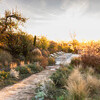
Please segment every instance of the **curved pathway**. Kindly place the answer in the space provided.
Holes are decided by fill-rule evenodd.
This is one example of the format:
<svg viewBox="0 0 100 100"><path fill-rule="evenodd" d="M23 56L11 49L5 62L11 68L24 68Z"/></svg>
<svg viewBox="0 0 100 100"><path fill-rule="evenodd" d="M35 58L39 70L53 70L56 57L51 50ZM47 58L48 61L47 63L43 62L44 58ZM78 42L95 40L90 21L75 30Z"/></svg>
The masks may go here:
<svg viewBox="0 0 100 100"><path fill-rule="evenodd" d="M49 69L47 70L45 70L39 73L31 75L31 76L18 83L11 86L6 87L0 91L0 100L32 100L32 98L34 94L34 89L36 88L37 84L41 83L49 79L49 77L54 71L55 73L55 70Z"/></svg>
<svg viewBox="0 0 100 100"><path fill-rule="evenodd" d="M81 55L77 54L67 53L65 53L57 57L56 58L56 63L57 65L61 64L65 64L65 65L70 63L73 58L75 57L79 57Z"/></svg>
<svg viewBox="0 0 100 100"><path fill-rule="evenodd" d="M47 80L48 80L52 73L54 73L56 70L57 69L59 68L59 64L63 64L70 63L71 59L74 57L79 56L74 54L69 53L65 53L61 55L59 55L56 59L56 64L58 65L54 66L47 66L47 69L39 73L35 74L34 74L18 83L11 86L6 87L0 91L0 100L32 100L32 98L34 94L34 90L38 84L43 82Z"/></svg>

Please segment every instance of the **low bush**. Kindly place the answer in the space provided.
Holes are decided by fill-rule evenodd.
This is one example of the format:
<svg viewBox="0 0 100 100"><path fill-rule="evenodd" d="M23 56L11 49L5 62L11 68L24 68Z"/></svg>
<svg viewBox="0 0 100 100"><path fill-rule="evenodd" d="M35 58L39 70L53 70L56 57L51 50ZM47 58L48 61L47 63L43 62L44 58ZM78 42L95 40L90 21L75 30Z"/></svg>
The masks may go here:
<svg viewBox="0 0 100 100"><path fill-rule="evenodd" d="M40 61L40 65L44 68L46 68L46 67L48 64L48 58L44 57L42 57Z"/></svg>
<svg viewBox="0 0 100 100"><path fill-rule="evenodd" d="M0 71L0 80L3 80L9 78L10 74L8 73L10 72Z"/></svg>
<svg viewBox="0 0 100 100"><path fill-rule="evenodd" d="M32 73L30 68L26 66L18 66L18 67L14 69L17 71L19 71L19 74L31 74Z"/></svg>
<svg viewBox="0 0 100 100"><path fill-rule="evenodd" d="M9 85L12 85L17 83L18 81L18 79L9 77L6 79L0 80L0 90Z"/></svg>
<svg viewBox="0 0 100 100"><path fill-rule="evenodd" d="M51 99L49 100L64 100L65 97L67 96L67 91L66 90L61 88L57 88L55 84L51 82L49 82L49 81L45 83L45 87L46 91L45 89L47 97ZM59 99L62 98L63 98L63 99Z"/></svg>
<svg viewBox="0 0 100 100"><path fill-rule="evenodd" d="M100 72L100 55L95 56L97 55L91 55L86 54L82 55L82 62L85 68L86 66L90 67L93 67L96 71Z"/></svg>
<svg viewBox="0 0 100 100"><path fill-rule="evenodd" d="M30 61L31 63L40 61L42 58L42 52L37 48L33 50L31 51L33 52L28 53L28 54L26 58L26 59Z"/></svg>
<svg viewBox="0 0 100 100"><path fill-rule="evenodd" d="M43 70L43 66L42 68L38 63L33 63L35 64L31 64L26 66L19 66L10 70L10 72L0 71L0 89L4 88L6 86L14 84L29 76L33 73L35 73L39 72Z"/></svg>
<svg viewBox="0 0 100 100"><path fill-rule="evenodd" d="M56 88L55 84L50 80L48 81L47 81L43 84L41 84L38 86L37 87L35 90L36 95L35 96L33 100L66 100L64 98L66 97L67 93L67 91L63 89ZM64 99L61 99L62 98Z"/></svg>
<svg viewBox="0 0 100 100"><path fill-rule="evenodd" d="M44 57L48 57L50 53L48 52L50 51L42 50L42 54Z"/></svg>
<svg viewBox="0 0 100 100"><path fill-rule="evenodd" d="M77 58L73 58L71 61L71 64L76 66L81 64L81 58L79 57L75 57Z"/></svg>
<svg viewBox="0 0 100 100"><path fill-rule="evenodd" d="M4 66L8 66L12 61L12 56L9 52L1 50L0 51L0 63Z"/></svg>
<svg viewBox="0 0 100 100"><path fill-rule="evenodd" d="M66 84L66 80L67 80L70 73L72 69L70 67L66 68L68 67L62 67L59 69L54 73L53 74L50 78L51 78L51 79L54 83L56 86L57 87L62 87L62 89L65 85Z"/></svg>
<svg viewBox="0 0 100 100"><path fill-rule="evenodd" d="M35 56L32 60L33 62L32 63L36 62L40 62L42 60L43 56Z"/></svg>
<svg viewBox="0 0 100 100"><path fill-rule="evenodd" d="M37 63L33 63L35 64L31 64L27 66L31 69L33 73L35 73L39 72L43 70L43 69L44 68Z"/></svg>
<svg viewBox="0 0 100 100"><path fill-rule="evenodd" d="M53 57L49 57L48 60L48 65L54 65L55 63L55 59Z"/></svg>
<svg viewBox="0 0 100 100"><path fill-rule="evenodd" d="M84 46L84 52L81 53L81 59L84 67L88 67L87 66L89 67L93 67L96 71L100 72L100 43L98 42L99 43L93 42L92 42L88 43L88 44Z"/></svg>
<svg viewBox="0 0 100 100"><path fill-rule="evenodd" d="M34 56L42 56L42 52L37 48L33 50L32 53Z"/></svg>

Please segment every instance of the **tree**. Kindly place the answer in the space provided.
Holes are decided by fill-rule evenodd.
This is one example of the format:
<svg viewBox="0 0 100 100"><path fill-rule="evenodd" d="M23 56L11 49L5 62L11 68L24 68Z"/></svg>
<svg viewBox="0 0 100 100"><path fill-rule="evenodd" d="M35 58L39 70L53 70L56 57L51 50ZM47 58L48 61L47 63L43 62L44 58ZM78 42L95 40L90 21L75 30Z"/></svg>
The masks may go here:
<svg viewBox="0 0 100 100"><path fill-rule="evenodd" d="M47 50L49 46L49 42L46 37L42 36L42 37L38 39L37 44L37 46L38 48Z"/></svg>
<svg viewBox="0 0 100 100"><path fill-rule="evenodd" d="M9 48L10 49L9 52L16 58L20 57L18 56L22 56L26 57L31 50L32 52L33 46L33 40L34 38L30 35L27 34L23 32L19 32L21 33L13 33L15 34L12 33L8 34L8 38L7 36L8 40L6 41L7 43L6 44Z"/></svg>
<svg viewBox="0 0 100 100"><path fill-rule="evenodd" d="M72 40L71 43L73 47L75 53L79 52L77 50L78 45L79 47L79 43L77 39L76 41L76 34L74 33L75 34L70 34Z"/></svg>
<svg viewBox="0 0 100 100"><path fill-rule="evenodd" d="M5 12L5 16L1 18L0 19L0 33L2 34L6 31L11 31L9 32L14 31L15 28L17 30L20 22L20 24L21 24L25 23L27 19L23 17L22 16L17 10L13 11L15 10L9 11L10 10L6 11Z"/></svg>
<svg viewBox="0 0 100 100"><path fill-rule="evenodd" d="M50 41L50 44L48 49L50 53L54 53L57 52L58 48L58 44L56 42L52 41Z"/></svg>
<svg viewBox="0 0 100 100"><path fill-rule="evenodd" d="M22 16L17 10L13 11L15 10L9 11L10 10L6 11L5 12L5 16L0 18L0 43L4 45L1 45L0 47L1 49L9 51L13 56L21 53L26 56L28 50L26 49L30 47L28 45L29 41L28 43L29 39L29 35L27 38L27 36L24 32L19 29L19 26L26 22L27 19L23 17ZM25 45L26 47L23 49L23 48Z"/></svg>

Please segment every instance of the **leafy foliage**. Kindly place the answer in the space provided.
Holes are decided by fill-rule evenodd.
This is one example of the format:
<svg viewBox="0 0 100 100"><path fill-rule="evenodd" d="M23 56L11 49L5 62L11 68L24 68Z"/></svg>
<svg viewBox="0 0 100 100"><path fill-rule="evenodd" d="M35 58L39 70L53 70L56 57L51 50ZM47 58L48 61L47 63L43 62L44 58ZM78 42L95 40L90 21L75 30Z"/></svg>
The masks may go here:
<svg viewBox="0 0 100 100"><path fill-rule="evenodd" d="M18 66L18 67L14 69L17 71L19 71L19 74L31 74L32 73L30 68L26 66Z"/></svg>
<svg viewBox="0 0 100 100"><path fill-rule="evenodd" d="M18 29L19 23L22 24L20 23L25 23L26 22L26 18L22 17L22 15L16 10L17 11L11 10L13 11L7 10L9 11L5 11L5 16L1 18L0 19L0 25L1 29L0 33L2 34L6 31L14 31L14 29Z"/></svg>
<svg viewBox="0 0 100 100"><path fill-rule="evenodd" d="M68 77L68 76L70 73L72 69L71 70L70 65L68 68L64 67L62 67L55 72L57 73L52 73L54 74L50 77L53 82L54 82L57 87L61 87L64 88L65 83L66 85L66 81Z"/></svg>
<svg viewBox="0 0 100 100"><path fill-rule="evenodd" d="M75 57L77 58L73 58L71 61L71 64L76 66L81 64L81 58L79 57Z"/></svg>
<svg viewBox="0 0 100 100"><path fill-rule="evenodd" d="M4 66L8 66L12 61L12 56L9 52L1 50L0 51L0 63Z"/></svg>
<svg viewBox="0 0 100 100"><path fill-rule="evenodd" d="M50 41L50 44L48 49L50 53L55 53L58 49L57 43L53 41Z"/></svg>
<svg viewBox="0 0 100 100"><path fill-rule="evenodd" d="M6 79L10 76L9 73L10 72L0 71L0 80L2 80Z"/></svg>
<svg viewBox="0 0 100 100"><path fill-rule="evenodd" d="M42 68L46 68L46 67L48 64L48 58L44 57L42 57L40 61L40 65L44 67Z"/></svg>
<svg viewBox="0 0 100 100"><path fill-rule="evenodd" d="M50 65L54 65L55 63L55 59L53 57L49 57L48 60L48 64Z"/></svg>
<svg viewBox="0 0 100 100"><path fill-rule="evenodd" d="M46 37L42 36L41 38L38 38L37 45L38 48L47 50L49 46L49 42Z"/></svg>
<svg viewBox="0 0 100 100"><path fill-rule="evenodd" d="M85 68L87 66L90 67L94 67L92 68L96 69L96 71L100 72L100 43L98 42L96 42L92 41L84 45L84 52L81 53L81 56L82 62Z"/></svg>
<svg viewBox="0 0 100 100"><path fill-rule="evenodd" d="M37 63L33 63L35 64L31 64L27 66L31 69L33 73L35 73L39 72L43 70L43 69L44 68Z"/></svg>

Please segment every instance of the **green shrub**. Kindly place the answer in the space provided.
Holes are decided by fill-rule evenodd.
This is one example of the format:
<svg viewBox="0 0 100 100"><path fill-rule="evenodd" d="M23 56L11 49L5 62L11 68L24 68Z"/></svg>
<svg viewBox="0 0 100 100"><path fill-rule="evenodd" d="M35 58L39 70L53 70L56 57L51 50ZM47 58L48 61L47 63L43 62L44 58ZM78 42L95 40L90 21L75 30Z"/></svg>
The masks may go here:
<svg viewBox="0 0 100 100"><path fill-rule="evenodd" d="M3 80L9 78L10 74L8 73L10 72L0 71L0 79Z"/></svg>
<svg viewBox="0 0 100 100"><path fill-rule="evenodd" d="M42 54L44 57L48 57L50 53L48 52L50 51L42 50Z"/></svg>
<svg viewBox="0 0 100 100"><path fill-rule="evenodd" d="M43 56L33 56L35 57L31 60L34 62L40 62L42 60Z"/></svg>
<svg viewBox="0 0 100 100"><path fill-rule="evenodd" d="M19 71L19 74L31 74L32 73L30 68L26 66L19 66L14 70Z"/></svg>
<svg viewBox="0 0 100 100"><path fill-rule="evenodd" d="M75 59L74 57L71 61L71 64L76 66L81 64L81 58L77 57Z"/></svg>
<svg viewBox="0 0 100 100"><path fill-rule="evenodd" d="M55 59L53 57L49 57L48 60L48 64L50 65L54 65L55 63Z"/></svg>
<svg viewBox="0 0 100 100"><path fill-rule="evenodd" d="M73 49L69 48L68 49L68 53L73 53L75 51Z"/></svg>
<svg viewBox="0 0 100 100"><path fill-rule="evenodd" d="M48 59L46 57L42 57L40 61L40 65L44 68L46 68L46 67L48 64Z"/></svg>
<svg viewBox="0 0 100 100"><path fill-rule="evenodd" d="M50 78L51 78L51 79L55 84L57 87L64 87L65 83L66 85L66 81L68 77L68 76L70 73L72 69L71 70L70 65L67 69L67 67L62 67L59 69L54 73L53 74Z"/></svg>
<svg viewBox="0 0 100 100"><path fill-rule="evenodd" d="M37 48L38 49L35 49L31 52L28 54L26 58L32 62L33 64L33 62L37 62L41 60L42 59L42 55L41 51Z"/></svg>
<svg viewBox="0 0 100 100"><path fill-rule="evenodd" d="M58 98L57 96L57 100L64 100L64 97L63 96L59 96Z"/></svg>
<svg viewBox="0 0 100 100"><path fill-rule="evenodd" d="M43 66L42 68L39 64L35 63L33 64L28 65L28 66L32 71L32 72L36 73L42 71L43 70Z"/></svg>
<svg viewBox="0 0 100 100"><path fill-rule="evenodd" d="M48 82L45 84L46 92L48 94L46 94L49 99L50 97L50 100L60 100L61 99L62 100L61 98L63 98L63 99L64 100L66 100L64 98L68 95L67 94L67 91L65 89L57 88L56 88L55 84L51 83L53 82Z"/></svg>
<svg viewBox="0 0 100 100"><path fill-rule="evenodd" d="M67 100L65 99L64 99L67 94L67 91L64 89L62 89L58 88L60 89L56 88L56 87L54 83L50 80L48 81L46 81L45 84L39 84L39 86L35 89L35 93L36 95L35 94L34 100L39 100L37 99L41 100L39 99L44 100ZM44 99L42 99L43 96ZM37 98L38 97L40 98Z"/></svg>
<svg viewBox="0 0 100 100"><path fill-rule="evenodd" d="M52 54L58 51L58 44L56 42L52 41L51 40L48 48L48 49L50 53L51 54Z"/></svg>
<svg viewBox="0 0 100 100"><path fill-rule="evenodd" d="M47 38L43 36L39 37L38 36L37 47L43 50L47 50L49 45L49 42Z"/></svg>
<svg viewBox="0 0 100 100"><path fill-rule="evenodd" d="M8 64L12 62L12 56L9 52L1 50L0 51L0 63L5 66L8 65L10 65Z"/></svg>

